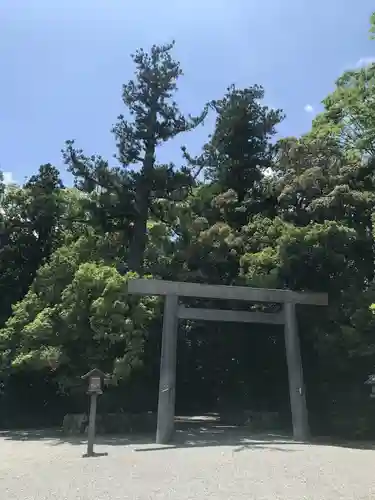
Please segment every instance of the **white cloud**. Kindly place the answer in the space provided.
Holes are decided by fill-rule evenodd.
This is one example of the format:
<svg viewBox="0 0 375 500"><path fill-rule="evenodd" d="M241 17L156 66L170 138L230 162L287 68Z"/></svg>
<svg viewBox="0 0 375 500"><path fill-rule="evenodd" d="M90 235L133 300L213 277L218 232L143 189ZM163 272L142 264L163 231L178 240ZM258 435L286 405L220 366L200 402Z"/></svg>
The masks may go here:
<svg viewBox="0 0 375 500"><path fill-rule="evenodd" d="M356 67L359 68L363 68L375 63L375 56L371 56L369 57L363 57L358 60L356 64Z"/></svg>
<svg viewBox="0 0 375 500"><path fill-rule="evenodd" d="M314 109L312 105L308 104L304 107L305 112L310 113L314 113Z"/></svg>
<svg viewBox="0 0 375 500"><path fill-rule="evenodd" d="M15 180L13 178L12 172L3 172L3 180L4 184L11 184L15 183Z"/></svg>

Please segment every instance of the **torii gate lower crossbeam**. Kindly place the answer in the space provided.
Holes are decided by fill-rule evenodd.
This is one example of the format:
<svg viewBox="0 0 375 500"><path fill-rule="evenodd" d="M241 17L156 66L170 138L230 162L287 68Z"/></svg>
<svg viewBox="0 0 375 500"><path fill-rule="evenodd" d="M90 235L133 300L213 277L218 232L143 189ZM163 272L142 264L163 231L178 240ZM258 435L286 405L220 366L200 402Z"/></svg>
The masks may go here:
<svg viewBox="0 0 375 500"><path fill-rule="evenodd" d="M298 440L307 440L309 436L308 414L307 410L296 313L296 304L321 305L328 305L328 294L307 293L276 289L259 289L248 287L225 286L143 279L130 280L128 287L129 293L141 295L166 295L164 310L162 341L156 443L161 444L168 444L173 438L174 428L176 379L176 364L178 320L183 319L236 322L284 324L284 330L289 383L290 399L294 438ZM213 298L227 300L239 300L253 302L281 303L283 307L281 313L269 313L191 308L187 308L179 304L179 297Z"/></svg>

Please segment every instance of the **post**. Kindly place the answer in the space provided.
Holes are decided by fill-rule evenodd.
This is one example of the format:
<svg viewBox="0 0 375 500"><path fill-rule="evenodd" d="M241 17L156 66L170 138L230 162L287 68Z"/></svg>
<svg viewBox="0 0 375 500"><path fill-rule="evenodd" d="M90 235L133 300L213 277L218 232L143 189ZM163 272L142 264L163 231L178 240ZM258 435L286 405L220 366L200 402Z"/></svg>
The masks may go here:
<svg viewBox="0 0 375 500"><path fill-rule="evenodd" d="M89 421L88 430L87 453L86 457L90 457L94 456L94 451L95 429L96 418L97 402L97 393L92 393L90 396L90 406Z"/></svg>
<svg viewBox="0 0 375 500"><path fill-rule="evenodd" d="M175 395L176 373L176 360L177 342L178 320L177 314L178 304L178 296L167 295L165 300L164 311L162 339L159 392L156 442L159 444L167 444L172 440L174 431Z"/></svg>
<svg viewBox="0 0 375 500"><path fill-rule="evenodd" d="M296 440L307 440L309 436L309 429L303 376L298 329L295 306L295 303L284 303L285 325L285 337L286 353L288 369L289 383L290 399L293 427L293 435Z"/></svg>

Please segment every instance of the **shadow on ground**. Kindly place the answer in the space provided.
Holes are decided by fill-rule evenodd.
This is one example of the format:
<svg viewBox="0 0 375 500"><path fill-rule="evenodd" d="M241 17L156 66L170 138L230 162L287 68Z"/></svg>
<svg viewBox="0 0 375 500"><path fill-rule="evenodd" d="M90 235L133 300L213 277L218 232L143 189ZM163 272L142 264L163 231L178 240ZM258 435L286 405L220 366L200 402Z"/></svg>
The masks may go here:
<svg viewBox="0 0 375 500"><path fill-rule="evenodd" d="M182 448L192 448L222 446L234 447L235 453L247 450L256 450L263 449L291 453L299 450L292 446L304 444L343 447L347 448L368 450L375 449L375 442L333 440L329 438L314 438L308 443L303 443L295 440L289 435L282 433L255 433L244 427L236 426L221 425L216 422L198 421L180 421L176 423L175 439L171 445L155 445L155 433L120 435L100 435L96 437L96 444L108 446L132 446L135 452L146 453L154 451ZM48 430L6 430L0 431L0 439L19 441L44 441L53 446L64 444L78 445L82 446L86 444L86 436L65 436L58 428ZM146 447L135 448L137 445L151 445Z"/></svg>

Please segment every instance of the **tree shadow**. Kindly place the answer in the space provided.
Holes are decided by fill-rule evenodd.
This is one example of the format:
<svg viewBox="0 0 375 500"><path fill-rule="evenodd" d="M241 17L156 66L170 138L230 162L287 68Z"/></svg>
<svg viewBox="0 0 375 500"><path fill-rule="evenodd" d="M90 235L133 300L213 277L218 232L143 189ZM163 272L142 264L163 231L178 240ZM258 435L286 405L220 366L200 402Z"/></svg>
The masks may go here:
<svg viewBox="0 0 375 500"><path fill-rule="evenodd" d="M55 446L63 444L78 445L83 445L87 443L87 436L83 434L76 436L65 435L60 429L39 429L37 430L6 430L0 431L0 439L29 442L44 441L50 445ZM95 438L95 444L113 446L124 446L138 444L148 444L153 442L154 435L150 433L150 434L135 435L131 434L127 435L97 435Z"/></svg>
<svg viewBox="0 0 375 500"><path fill-rule="evenodd" d="M320 446L337 447L350 449L357 450L375 450L375 442L373 441L356 440L344 439L328 437L313 437L310 442L310 444Z"/></svg>
<svg viewBox="0 0 375 500"><path fill-rule="evenodd" d="M173 443L166 445L155 445L145 448L136 448L134 452L149 452L180 448L223 447L236 447L233 452L239 452L251 449L267 449L277 451L291 452L296 450L274 446L277 445L288 445L295 442L287 436L266 433L258 434L240 427L217 425L206 425L204 426L197 426L185 429L177 428L174 437Z"/></svg>
<svg viewBox="0 0 375 500"><path fill-rule="evenodd" d="M122 435L97 435L95 441L95 445L116 446L132 446L135 452L148 452L184 448L194 448L223 446L236 447L233 452L239 452L251 449L265 449L288 452L296 450L281 447L281 446L296 443L291 437L267 433L263 434L249 432L247 428L214 424L203 425L198 422L190 425L177 424L173 442L168 445L155 445L155 432L151 433ZM59 429L48 429L46 430L22 430L0 431L0 439L16 441L45 441L47 445L56 446L63 444L84 446L87 442L87 436L65 436Z"/></svg>
<svg viewBox="0 0 375 500"><path fill-rule="evenodd" d="M177 421L173 442L168 445L161 445L155 444L155 432L120 435L111 434L105 435L96 435L95 444L101 446L132 446L134 452L148 452L183 448L230 447L234 448L233 452L237 453L248 450L266 450L284 452L293 452L298 451L298 445L341 447L350 449L369 450L375 449L375 443L367 441L350 441L315 437L307 442L297 441L288 433L255 432L243 426L236 426L222 425L216 422L197 421L193 422L185 422ZM47 445L55 446L66 444L82 446L87 443L86 435L72 436L67 436L59 429L43 429L41 430L8 430L0 431L0 439L16 441L45 441Z"/></svg>

